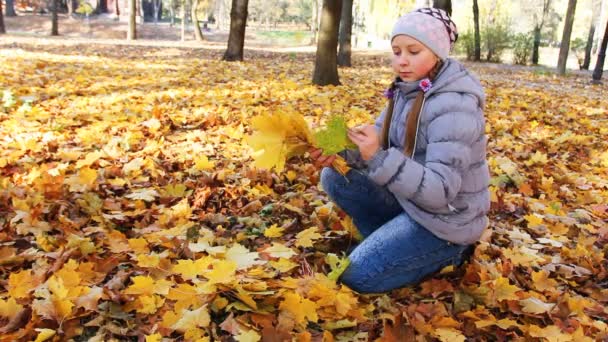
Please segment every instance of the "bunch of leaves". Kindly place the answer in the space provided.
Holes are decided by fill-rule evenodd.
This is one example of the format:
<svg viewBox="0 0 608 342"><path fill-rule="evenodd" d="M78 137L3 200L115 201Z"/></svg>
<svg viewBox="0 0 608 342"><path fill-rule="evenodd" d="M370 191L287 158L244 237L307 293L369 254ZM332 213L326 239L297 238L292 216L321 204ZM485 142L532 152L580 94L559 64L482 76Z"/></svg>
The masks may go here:
<svg viewBox="0 0 608 342"><path fill-rule="evenodd" d="M333 155L347 148L356 148L347 135L347 127L344 118L338 115L331 116L326 127L317 131L314 135L302 115L298 113L287 113L283 112L257 116L252 121L251 125L254 131L246 140L254 151L253 155L255 167L270 169L275 168L277 172L281 172L285 167L285 163L289 158L303 154L313 147L322 149L324 155ZM333 165L344 174L349 170L343 158L337 157Z"/></svg>

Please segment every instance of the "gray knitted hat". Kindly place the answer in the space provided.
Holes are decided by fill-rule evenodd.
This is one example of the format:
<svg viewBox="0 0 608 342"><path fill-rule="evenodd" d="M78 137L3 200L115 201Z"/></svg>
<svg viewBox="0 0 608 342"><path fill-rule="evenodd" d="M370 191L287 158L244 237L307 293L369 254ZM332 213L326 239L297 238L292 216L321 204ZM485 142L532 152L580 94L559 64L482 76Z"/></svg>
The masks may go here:
<svg viewBox="0 0 608 342"><path fill-rule="evenodd" d="M448 56L458 36L456 25L445 11L437 8L422 8L406 14L399 18L392 31L391 37L391 41L398 35L407 35L421 42L437 55L441 60L445 60Z"/></svg>

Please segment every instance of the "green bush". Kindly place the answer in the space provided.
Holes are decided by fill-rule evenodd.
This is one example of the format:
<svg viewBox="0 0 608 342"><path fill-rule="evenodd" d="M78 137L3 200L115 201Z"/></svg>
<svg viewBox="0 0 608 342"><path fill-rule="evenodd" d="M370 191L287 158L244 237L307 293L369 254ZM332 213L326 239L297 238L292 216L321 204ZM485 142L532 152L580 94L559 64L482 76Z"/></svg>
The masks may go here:
<svg viewBox="0 0 608 342"><path fill-rule="evenodd" d="M584 39L580 38L576 38L570 42L570 49L575 55L577 59L579 65L579 69L583 69L582 65L584 64L585 50L586 46L586 42Z"/></svg>
<svg viewBox="0 0 608 342"><path fill-rule="evenodd" d="M500 23L500 22L488 27L484 28L481 33L482 49L486 54L486 61L500 63L502 59L502 55L507 48L509 48L511 35L510 29L506 23Z"/></svg>
<svg viewBox="0 0 608 342"><path fill-rule="evenodd" d="M474 38L474 32L465 32L459 36L459 38L455 46L455 53L462 55L466 55L466 60L474 60L475 45Z"/></svg>
<svg viewBox="0 0 608 342"><path fill-rule="evenodd" d="M533 35L530 33L519 33L514 35L512 40L513 56L513 63L520 65L526 65L530 59L533 46Z"/></svg>

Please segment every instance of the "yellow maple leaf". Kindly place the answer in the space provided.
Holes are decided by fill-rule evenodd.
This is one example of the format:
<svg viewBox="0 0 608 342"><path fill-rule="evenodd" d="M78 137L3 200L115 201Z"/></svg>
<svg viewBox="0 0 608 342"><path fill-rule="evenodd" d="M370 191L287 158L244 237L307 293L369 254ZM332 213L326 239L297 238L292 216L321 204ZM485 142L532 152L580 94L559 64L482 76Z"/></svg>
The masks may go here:
<svg viewBox="0 0 608 342"><path fill-rule="evenodd" d="M540 291L555 290L558 283L553 279L549 278L549 273L545 270L541 270L537 272L532 272L531 276L533 281L532 286L533 284L534 288Z"/></svg>
<svg viewBox="0 0 608 342"><path fill-rule="evenodd" d="M176 322L172 324L171 328L177 331L182 332L199 327L204 328L209 326L210 322L210 317L206 305L194 310L182 310L179 315L176 315L178 318Z"/></svg>
<svg viewBox="0 0 608 342"><path fill-rule="evenodd" d="M209 161L207 156L203 155L199 157L195 157L193 161L194 163L193 169L197 171L201 171L210 170L214 168L215 166L215 162Z"/></svg>
<svg viewBox="0 0 608 342"><path fill-rule="evenodd" d="M78 175L78 179L81 185L86 185L88 189L89 188L93 188L96 182L98 174L97 175L97 170L93 169L92 169L87 166L80 169L79 168Z"/></svg>
<svg viewBox="0 0 608 342"><path fill-rule="evenodd" d="M549 326L542 328L536 325L530 324L528 331L529 335L533 337L544 338L550 342L567 342L572 341L572 335L562 332L560 328L554 325Z"/></svg>
<svg viewBox="0 0 608 342"><path fill-rule="evenodd" d="M288 259L297 254L291 249L280 243L273 243L272 245L264 250L264 252L275 258L284 258Z"/></svg>
<svg viewBox="0 0 608 342"><path fill-rule="evenodd" d="M137 264L138 266L143 267L158 267L160 263L160 258L158 254L140 254L136 256Z"/></svg>
<svg viewBox="0 0 608 342"><path fill-rule="evenodd" d="M298 264L286 258L279 258L278 260L274 261L274 260L269 262L270 265L275 269L280 272L281 272L285 273L298 266Z"/></svg>
<svg viewBox="0 0 608 342"><path fill-rule="evenodd" d="M294 292L286 292L283 297L285 299L279 304L279 309L284 310L288 312L293 316L296 323L302 325L307 323L307 321L317 322L318 318L316 310L317 308L316 304L308 299L302 297L298 294Z"/></svg>
<svg viewBox="0 0 608 342"><path fill-rule="evenodd" d="M555 304L551 303L546 303L534 297L530 297L519 301L523 311L529 313L536 314L540 314L548 312L554 308Z"/></svg>
<svg viewBox="0 0 608 342"><path fill-rule="evenodd" d="M161 342L162 340L162 335L158 334L160 333L156 333L154 334L145 336L145 342Z"/></svg>
<svg viewBox="0 0 608 342"><path fill-rule="evenodd" d="M528 227L531 228L537 227L543 223L543 217L537 214L531 214L524 216L524 217L528 223Z"/></svg>
<svg viewBox="0 0 608 342"><path fill-rule="evenodd" d="M11 319L16 315L24 308L22 305L18 304L14 298L11 297L6 300L7 301L0 299L0 317L8 318L9 320Z"/></svg>
<svg viewBox="0 0 608 342"><path fill-rule="evenodd" d="M218 283L222 284L229 283L235 280L235 274L237 267L236 263L234 261L224 260L219 260L213 263L213 269L205 273L204 275L210 282L214 284Z"/></svg>
<svg viewBox="0 0 608 342"><path fill-rule="evenodd" d="M462 342L466 341L466 337L462 334L462 332L456 329L452 328L438 328L433 331L433 335L437 337L440 341L445 342Z"/></svg>
<svg viewBox="0 0 608 342"><path fill-rule="evenodd" d="M235 262L238 270L246 269L251 267L251 266L264 264L267 262L259 259L259 253L255 252L251 252L245 247L237 243L236 242L233 246L226 250L225 255L226 260L229 260Z"/></svg>
<svg viewBox="0 0 608 342"><path fill-rule="evenodd" d="M249 330L245 332L242 332L238 335L234 337L235 340L239 342L256 342L260 341L261 337L255 330Z"/></svg>
<svg viewBox="0 0 608 342"><path fill-rule="evenodd" d="M264 236L271 238L280 237L282 236L285 229L277 226L278 225L274 224L272 226L265 229L264 232Z"/></svg>
<svg viewBox="0 0 608 342"><path fill-rule="evenodd" d="M39 332L34 342L42 342L47 340L54 336L56 333L56 331L55 330L43 328L39 329L34 329Z"/></svg>
<svg viewBox="0 0 608 342"><path fill-rule="evenodd" d="M508 300L519 300L519 296L517 296L517 292L521 291L521 289L514 285L510 285L509 279L501 276L494 280L494 295L497 301Z"/></svg>
<svg viewBox="0 0 608 342"><path fill-rule="evenodd" d="M323 237L317 232L319 231L317 227L312 227L300 232L296 235L296 246L301 247L312 247L313 245L313 241L314 241L319 239Z"/></svg>
<svg viewBox="0 0 608 342"><path fill-rule="evenodd" d="M9 274L8 291L11 296L18 299L21 298L28 298L31 292L34 288L38 286L39 282L38 278L33 276L31 270L25 270Z"/></svg>
<svg viewBox="0 0 608 342"><path fill-rule="evenodd" d="M270 169L274 167L278 173L284 169L285 161L292 156L304 153L311 146L312 140L312 136L307 124L301 115L296 113L277 113L263 115L253 118L251 126L255 132L244 139L254 151L254 163L255 167Z"/></svg>

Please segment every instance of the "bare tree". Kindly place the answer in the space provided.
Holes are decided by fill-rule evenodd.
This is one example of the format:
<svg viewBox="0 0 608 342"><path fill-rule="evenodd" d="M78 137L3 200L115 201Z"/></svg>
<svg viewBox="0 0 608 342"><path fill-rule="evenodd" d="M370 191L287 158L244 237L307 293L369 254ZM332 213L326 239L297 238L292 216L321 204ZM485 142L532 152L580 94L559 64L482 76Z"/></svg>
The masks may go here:
<svg viewBox="0 0 608 342"><path fill-rule="evenodd" d="M6 32L4 22L2 7L2 1L0 0L0 34L5 34Z"/></svg>
<svg viewBox="0 0 608 342"><path fill-rule="evenodd" d="M551 9L551 0L542 0L542 13L539 18L537 11L534 11L534 18L533 43L532 60L532 64L537 65L539 60L539 51L541 40L541 36L543 27L547 19Z"/></svg>
<svg viewBox="0 0 608 342"><path fill-rule="evenodd" d="M452 5L451 0L433 0L433 7L435 8L439 8L445 10L451 17L452 13Z"/></svg>
<svg viewBox="0 0 608 342"><path fill-rule="evenodd" d="M248 0L233 0L230 17L230 32L226 51L223 57L223 60L228 61L243 61L243 55L245 35L246 25L248 13Z"/></svg>
<svg viewBox="0 0 608 342"><path fill-rule="evenodd" d="M339 35L339 50L337 58L338 65L342 66L351 67L351 41L353 18L353 0L342 0L342 9L340 22Z"/></svg>
<svg viewBox="0 0 608 342"><path fill-rule="evenodd" d="M59 35L58 28L58 0L52 0L52 22L51 35L53 36L57 36Z"/></svg>
<svg viewBox="0 0 608 342"><path fill-rule="evenodd" d="M137 39L136 20L137 11L136 0L128 0L129 10L129 24L127 38L129 40L133 40Z"/></svg>
<svg viewBox="0 0 608 342"><path fill-rule="evenodd" d="M186 19L186 8L188 1L186 0L181 0L181 41L185 41Z"/></svg>
<svg viewBox="0 0 608 342"><path fill-rule="evenodd" d="M585 55L583 63L581 66L581 69L585 70L589 69L594 39L596 28L596 24L600 16L601 6L601 0L592 0L592 17L589 30L588 37L585 49Z"/></svg>
<svg viewBox="0 0 608 342"><path fill-rule="evenodd" d="M567 59L570 47L570 41L574 19L574 15L575 13L577 0L569 0L568 6L562 39L560 49L557 68L558 70L558 74L563 75L565 74L566 70Z"/></svg>
<svg viewBox="0 0 608 342"><path fill-rule="evenodd" d="M479 15L479 11L478 0L473 0L474 27L474 60L476 61L480 61L481 59L481 43L480 32Z"/></svg>
<svg viewBox="0 0 608 342"><path fill-rule="evenodd" d="M608 43L608 22L607 22L603 38L601 44L595 68L593 74L593 79L594 83L599 83L602 77L604 64L606 55L606 51Z"/></svg>
<svg viewBox="0 0 608 342"><path fill-rule="evenodd" d="M191 9L191 19L193 23L193 25L196 41L200 41L204 40L204 38L201 30L197 13L198 8L200 0L193 0L192 6Z"/></svg>
<svg viewBox="0 0 608 342"><path fill-rule="evenodd" d="M14 0L6 0L6 7L5 9L7 18L8 17L13 17L17 16L14 6Z"/></svg>
<svg viewBox="0 0 608 342"><path fill-rule="evenodd" d="M336 85L340 84L337 67L337 57L336 53L337 49L339 25L342 5L342 0L323 0L323 6L318 43L317 44L316 59L312 83L323 86L331 84Z"/></svg>

